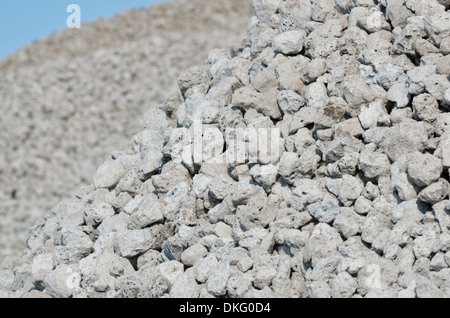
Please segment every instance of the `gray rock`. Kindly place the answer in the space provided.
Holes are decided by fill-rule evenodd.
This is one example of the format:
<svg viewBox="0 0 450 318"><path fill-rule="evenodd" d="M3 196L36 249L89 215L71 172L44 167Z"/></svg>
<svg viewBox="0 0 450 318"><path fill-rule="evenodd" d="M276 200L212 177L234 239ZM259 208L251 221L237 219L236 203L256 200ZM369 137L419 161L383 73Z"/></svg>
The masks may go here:
<svg viewBox="0 0 450 318"><path fill-rule="evenodd" d="M356 235L360 233L361 227L362 218L351 208L341 208L340 212L337 216L333 223L333 227L339 231L344 237L348 238Z"/></svg>
<svg viewBox="0 0 450 318"><path fill-rule="evenodd" d="M185 250L181 253L181 262L186 266L192 266L197 262L206 256L208 253L207 249L202 245L197 243L191 246Z"/></svg>
<svg viewBox="0 0 450 318"><path fill-rule="evenodd" d="M215 269L210 274L206 283L206 287L209 293L215 296L222 296L226 294L228 280L230 276L230 265L226 262L221 261L217 264Z"/></svg>
<svg viewBox="0 0 450 318"><path fill-rule="evenodd" d="M253 259L248 256L242 259L237 263L237 267L240 271L244 273L246 272L253 267Z"/></svg>
<svg viewBox="0 0 450 318"><path fill-rule="evenodd" d="M235 91L232 98L232 103L237 106L246 109L254 109L261 113L274 119L278 119L281 118L281 112L279 108L277 98L279 93L277 88L273 88L263 93L258 92L252 88L247 87L243 87Z"/></svg>
<svg viewBox="0 0 450 318"><path fill-rule="evenodd" d="M271 201L277 197L268 198L264 196L256 196L249 199L248 203L244 206L240 206L237 208L236 215L237 221L243 229L249 230L256 227L260 227L264 228L268 225L275 219L277 212L276 202Z"/></svg>
<svg viewBox="0 0 450 318"><path fill-rule="evenodd" d="M386 95L386 97L389 101L394 102L397 108L402 108L407 107L410 101L411 97L410 92L408 86L406 82L398 82L394 84L393 84Z"/></svg>
<svg viewBox="0 0 450 318"><path fill-rule="evenodd" d="M419 120L422 120L427 122L432 123L436 120L440 113L439 110L439 106L437 101L432 95L428 94L422 94L415 97L414 98L412 103L414 112L414 117Z"/></svg>
<svg viewBox="0 0 450 318"><path fill-rule="evenodd" d="M376 179L381 176L388 173L390 168L390 164L388 156L386 154L378 153L372 153L367 151L363 151L359 158L359 167L363 172L365 177L369 179Z"/></svg>
<svg viewBox="0 0 450 318"><path fill-rule="evenodd" d="M195 279L195 271L193 268L189 268L182 274L176 279L171 288L169 293L169 297L174 298L197 298L200 293L200 287Z"/></svg>
<svg viewBox="0 0 450 318"><path fill-rule="evenodd" d="M450 229L450 221L449 219L450 209L448 209L448 202L444 201L442 201L432 206L433 212L439 224L440 228L442 232L448 232Z"/></svg>
<svg viewBox="0 0 450 318"><path fill-rule="evenodd" d="M432 65L429 66L423 66L417 67L407 72L408 78L407 84L409 85L408 89L409 93L413 95L417 95L425 93L425 81L436 72L436 67Z"/></svg>
<svg viewBox="0 0 450 318"><path fill-rule="evenodd" d="M361 228L361 239L368 243L372 243L375 239L385 228L389 226L391 219L389 212L390 212L388 204L382 196L373 202L372 208L367 215Z"/></svg>
<svg viewBox="0 0 450 318"><path fill-rule="evenodd" d="M84 224L84 217L83 219L84 214L85 204L77 200L67 200L60 202L56 208L55 215L58 223L60 227L75 227L80 226Z"/></svg>
<svg viewBox="0 0 450 318"><path fill-rule="evenodd" d="M414 152L411 157L409 161L408 168L408 176L417 186L421 187L425 187L429 185L435 181L439 179L442 173L443 169L441 160L435 156L427 154L423 154L419 152Z"/></svg>
<svg viewBox="0 0 450 318"><path fill-rule="evenodd" d="M128 229L128 227L130 216L124 212L119 214L106 218L102 223L97 229L99 235L102 236L109 234L107 233L115 232L119 232Z"/></svg>
<svg viewBox="0 0 450 318"><path fill-rule="evenodd" d="M144 253L150 249L159 248L161 243L159 240L162 233L160 233L162 226L154 226L148 229L136 230L129 230L118 233L117 238L116 236L115 246L117 253L124 257L129 258L137 256Z"/></svg>
<svg viewBox="0 0 450 318"><path fill-rule="evenodd" d="M316 82L311 84L307 87L305 94L305 97L306 103L308 107L322 107L327 105L329 100L326 86L322 83L320 82Z"/></svg>
<svg viewBox="0 0 450 318"><path fill-rule="evenodd" d="M192 225L197 225L196 204L195 195L191 190L190 186L184 182L183 182L176 185L168 192L164 198L166 204L165 208L161 205L156 204L152 211L154 218L160 218L160 221L166 220L176 222L177 224ZM163 210L163 216L159 213ZM147 220L152 219L146 218Z"/></svg>
<svg viewBox="0 0 450 318"><path fill-rule="evenodd" d="M143 132L134 135L128 148L111 154L98 170L93 184L76 192L76 199L61 203L31 229L26 250L19 262L8 261L0 275L0 287L7 296L29 296L37 290L54 297L188 297L324 297L347 298L447 296L450 292L449 271L450 231L447 170L450 166L450 118L447 114L448 102L446 8L436 0L346 0L308 1L253 0L256 17L248 23L248 37L230 50L214 49L201 65L191 68L178 78L179 96L146 113L141 121ZM252 136L238 136L241 131L248 133L255 128L277 132L267 140L277 142L277 153L265 154L251 145ZM236 156L235 136L248 147L240 161L218 161ZM67 287L64 269L71 268L75 274L75 284ZM2 207L8 209L11 191L0 192ZM5 160L0 159L0 175L5 169ZM39 159L29 172L40 167ZM259 133L256 141L266 141ZM196 122L203 124L200 134ZM213 155L208 151L218 145Z"/></svg>
<svg viewBox="0 0 450 318"><path fill-rule="evenodd" d="M312 298L331 298L331 290L330 286L326 282L320 281L315 281L306 285L306 292L304 296Z"/></svg>
<svg viewBox="0 0 450 318"><path fill-rule="evenodd" d="M196 174L193 178L193 185L192 187L195 194L199 197L201 197L201 195L205 193L205 192L208 188L209 183L210 183L212 178L209 176L202 174Z"/></svg>
<svg viewBox="0 0 450 318"><path fill-rule="evenodd" d="M61 229L60 246L56 246L54 251L56 264L71 264L76 263L83 258L91 253L93 249L94 244L91 240L88 235L78 228L68 228L66 227Z"/></svg>
<svg viewBox="0 0 450 318"><path fill-rule="evenodd" d="M355 200L360 196L364 189L364 185L362 181L355 177L348 175L343 175L342 182L340 186L338 198L342 205L347 206L352 205Z"/></svg>
<svg viewBox="0 0 450 318"><path fill-rule="evenodd" d="M370 211L372 202L363 196L360 196L355 202L354 208L355 212L361 215L365 215Z"/></svg>
<svg viewBox="0 0 450 318"><path fill-rule="evenodd" d="M313 266L320 260L328 257L334 253L337 252L337 248L342 244L342 239L337 230L324 223L320 223L315 227L310 236L306 244L305 249L304 256L306 260L311 259Z"/></svg>
<svg viewBox="0 0 450 318"><path fill-rule="evenodd" d="M447 180L441 178L437 182L433 183L421 191L418 196L418 200L428 203L432 205L433 205L442 201L447 197L449 192L450 186Z"/></svg>
<svg viewBox="0 0 450 318"><path fill-rule="evenodd" d="M376 100L376 101L369 104L358 109L358 117L363 128L366 129L372 128L377 126L378 118L386 114L387 114L385 107L382 100Z"/></svg>
<svg viewBox="0 0 450 318"><path fill-rule="evenodd" d="M310 60L304 56L298 55L277 66L275 70L279 85L280 90L291 90L299 94L303 94L305 90L305 85L302 79L305 75L308 64Z"/></svg>
<svg viewBox="0 0 450 318"><path fill-rule="evenodd" d="M239 298L243 298L246 293L252 288L253 276L249 273L242 274L242 273L237 272L232 274L231 275L228 280L227 285L227 294L231 297Z"/></svg>
<svg viewBox="0 0 450 318"><path fill-rule="evenodd" d="M230 215L232 213L233 203L229 200L224 200L219 204L215 206L215 207L208 211L208 220L213 224L215 224L221 221L224 221L226 217Z"/></svg>
<svg viewBox="0 0 450 318"><path fill-rule="evenodd" d="M73 266L63 265L58 265L55 269L48 274L44 281L45 291L51 296L55 298L69 298L77 287L80 287L81 276L77 267L72 265Z"/></svg>
<svg viewBox="0 0 450 318"><path fill-rule="evenodd" d="M336 131L346 131L350 133L353 137L360 137L364 133L364 129L361 125L360 120L356 118L352 118L347 120L346 120L335 125L334 125L332 129L334 134L336 134Z"/></svg>
<svg viewBox="0 0 450 318"><path fill-rule="evenodd" d="M413 235L415 229L423 218L423 214L426 210L426 205L416 200L409 200L401 203L394 212L392 220L395 224L390 234L390 242L402 246L406 245L409 241L409 237ZM412 248L411 251L412 254Z"/></svg>
<svg viewBox="0 0 450 318"><path fill-rule="evenodd" d="M446 252L448 253L445 253L444 258L448 266L450 266L450 252Z"/></svg>
<svg viewBox="0 0 450 318"><path fill-rule="evenodd" d="M31 264L31 273L34 283L34 284L43 282L48 274L54 269L54 262L53 255L50 253L46 253L48 254L44 254L36 255L33 259L33 260Z"/></svg>
<svg viewBox="0 0 450 318"><path fill-rule="evenodd" d="M418 237L414 240L413 245L413 250L414 254L416 257L418 259L422 257L428 258L433 252L435 244L436 238L434 235L429 234L425 234L423 235Z"/></svg>
<svg viewBox="0 0 450 318"><path fill-rule="evenodd" d="M443 12L440 12L426 18L425 20L424 29L427 34L433 43L438 46L441 44L442 40L450 35L450 13L447 11Z"/></svg>
<svg viewBox="0 0 450 318"><path fill-rule="evenodd" d="M367 37L366 42L363 49L360 53L358 57L364 64L376 64L378 59L380 59L385 56L389 55L392 46L390 42L391 39L387 37L388 33L384 31L379 31L371 34Z"/></svg>
<svg viewBox="0 0 450 318"><path fill-rule="evenodd" d="M116 192L127 192L133 195L136 195L139 191L142 185L142 181L143 177L142 173L138 168L134 168L129 171L125 177L121 179L117 185L116 190L117 188Z"/></svg>
<svg viewBox="0 0 450 318"><path fill-rule="evenodd" d="M433 282L426 278L422 276L418 276L416 280L416 286L415 290L417 298L442 298L442 294L439 289Z"/></svg>
<svg viewBox="0 0 450 318"><path fill-rule="evenodd" d="M232 201L234 205L246 205L250 198L263 192L262 188L256 185L251 180L247 180L245 181L241 181L236 184L235 192L233 193L232 197Z"/></svg>
<svg viewBox="0 0 450 318"><path fill-rule="evenodd" d="M300 179L295 182L295 188L292 192L301 199L304 200L305 204L312 204L321 201L325 194L322 188L319 183L315 180L307 179Z"/></svg>
<svg viewBox="0 0 450 318"><path fill-rule="evenodd" d="M208 70L204 67L200 66L195 66L190 68L186 71L178 78L177 82L182 94L186 97L190 96L195 90L196 86L201 86L205 84L209 87L209 84L211 80L211 75Z"/></svg>
<svg viewBox="0 0 450 318"><path fill-rule="evenodd" d="M326 223L330 223L333 222L340 212L340 208L339 207L335 202L331 201L324 201L326 202L322 202L311 204L308 206L308 210L310 214L320 222Z"/></svg>
<svg viewBox="0 0 450 318"><path fill-rule="evenodd" d="M447 55L444 56L438 59L437 65L436 72L441 75L443 75L450 74L450 65L449 67L450 62L450 58L447 53ZM442 47L442 44L441 45Z"/></svg>
<svg viewBox="0 0 450 318"><path fill-rule="evenodd" d="M109 188L114 186L123 178L127 171L121 162L117 160L108 160L101 165L98 169L94 177L93 181L96 188Z"/></svg>
<svg viewBox="0 0 450 318"><path fill-rule="evenodd" d="M165 262L157 266L153 273L148 286L148 297L153 298L158 298L162 296L171 289L172 285L174 284L178 277L184 273L184 269L183 264L177 261L168 261L170 262Z"/></svg>
<svg viewBox="0 0 450 318"><path fill-rule="evenodd" d="M191 180L189 172L182 164L177 164L173 161L163 166L161 174L155 175L151 178L155 191L160 194L164 194L168 192L172 189L178 184L184 182L190 184Z"/></svg>
<svg viewBox="0 0 450 318"><path fill-rule="evenodd" d="M357 283L355 279L351 275L346 272L340 273L334 278L330 281L331 295L334 298L351 298L355 292L357 288Z"/></svg>
<svg viewBox="0 0 450 318"><path fill-rule="evenodd" d="M306 32L302 30L294 30L292 31L288 31L280 34L275 37L273 41L273 49L275 53L281 53L285 55L294 55L300 53L303 49L306 36Z"/></svg>
<svg viewBox="0 0 450 318"><path fill-rule="evenodd" d="M256 15L260 22L268 22L272 16L277 10L281 2L281 0L256 0L252 2L253 6L253 9Z"/></svg>
<svg viewBox="0 0 450 318"><path fill-rule="evenodd" d="M443 97L444 102L447 107L447 109L450 105L450 88L446 90L445 91Z"/></svg>
<svg viewBox="0 0 450 318"><path fill-rule="evenodd" d="M450 82L448 79L448 75L436 74L432 75L426 79L425 84L425 90L430 94L436 99L439 101L443 101L444 99L444 92L448 89L450 88Z"/></svg>
<svg viewBox="0 0 450 318"><path fill-rule="evenodd" d="M211 180L211 182L208 187L210 192L212 196L218 200L223 200L228 195L232 194L234 191L234 186L236 183L231 178L221 175L220 175Z"/></svg>
<svg viewBox="0 0 450 318"><path fill-rule="evenodd" d="M391 161L395 161L402 155L416 151L422 151L425 149L428 139L428 135L425 126L421 123L409 120L406 120L386 131L381 141L380 146L387 155Z"/></svg>
<svg viewBox="0 0 450 318"><path fill-rule="evenodd" d="M406 75L401 67L391 64L387 64L385 67L376 74L375 79L379 85L383 87L385 90L389 90L392 86L394 84L397 82L402 82L406 80L407 79Z"/></svg>
<svg viewBox="0 0 450 318"><path fill-rule="evenodd" d="M366 261L364 267L359 271L358 276L358 288L357 290L358 294L365 296L370 292L372 293L376 292L377 297L394 297L394 292L387 287L391 283L396 281L399 273L392 261L379 258L370 257ZM377 293L382 291L381 295ZM381 296L384 294L386 296Z"/></svg>
<svg viewBox="0 0 450 318"><path fill-rule="evenodd" d="M98 201L95 201L84 209L84 220L86 224L95 227L101 224L103 220L114 215L115 215L115 211L111 205L107 203Z"/></svg>
<svg viewBox="0 0 450 318"><path fill-rule="evenodd" d="M205 283L216 268L218 264L218 260L214 254L210 254L201 260L198 267L197 268L196 277L195 275L196 280L200 283Z"/></svg>
<svg viewBox="0 0 450 318"><path fill-rule="evenodd" d="M395 190L399 198L404 201L408 201L413 199L417 197L417 195L420 190L408 177L407 172L408 163L412 154L408 154L410 155L405 155L400 157L391 167L391 176L393 189Z"/></svg>
<svg viewBox="0 0 450 318"><path fill-rule="evenodd" d="M291 90L282 90L279 94L277 98L278 104L280 108L284 114L291 114L297 112L301 107L305 106L305 100L299 95L293 91Z"/></svg>
<svg viewBox="0 0 450 318"><path fill-rule="evenodd" d="M406 25L406 20L414 14L406 7L405 1L397 0L393 0L395 1L386 1L387 6L386 9L387 18L391 21L391 23L394 28L398 26L403 27Z"/></svg>
<svg viewBox="0 0 450 318"><path fill-rule="evenodd" d="M446 265L444 254L440 253L438 253L431 259L430 266L430 270L433 271L440 271L443 269L448 267L447 263Z"/></svg>
<svg viewBox="0 0 450 318"><path fill-rule="evenodd" d="M327 258L319 261L314 267L314 268L310 274L311 275L307 275L307 279L313 281L325 281L325 282L329 281L331 277L335 274L337 267L341 259L337 256L331 256Z"/></svg>
<svg viewBox="0 0 450 318"><path fill-rule="evenodd" d="M416 43L421 40L422 35L423 31L423 24L415 23L410 19L409 19L407 24L401 32L395 39L393 47L394 52L398 54L404 54L415 55L417 46Z"/></svg>
<svg viewBox="0 0 450 318"><path fill-rule="evenodd" d="M135 230L142 229L156 223L162 222L164 219L164 213L163 215L164 208L162 204L157 199L156 195L151 195L144 199L139 209L131 215L128 226L129 230Z"/></svg>
<svg viewBox="0 0 450 318"><path fill-rule="evenodd" d="M440 142L446 142L447 138L448 139L446 135L450 132L450 128L448 128L450 124L450 115L448 114L441 114L437 119L434 126L435 126L435 132L437 135L442 137Z"/></svg>
<svg viewBox="0 0 450 318"><path fill-rule="evenodd" d="M334 162L338 161L344 157L349 153L359 153L362 148L362 143L357 139L353 137L347 132L340 132L335 135L332 141L326 145L326 149L324 151L325 160L328 162Z"/></svg>
<svg viewBox="0 0 450 318"><path fill-rule="evenodd" d="M275 183L277 179L278 171L277 167L273 165L254 165L250 170L250 174L255 182L259 185L263 187L266 191L270 191L271 188Z"/></svg>
<svg viewBox="0 0 450 318"><path fill-rule="evenodd" d="M261 289L270 286L272 280L276 277L277 273L277 264L275 259L268 254L264 254L256 258L253 264L254 281L253 283L256 288Z"/></svg>

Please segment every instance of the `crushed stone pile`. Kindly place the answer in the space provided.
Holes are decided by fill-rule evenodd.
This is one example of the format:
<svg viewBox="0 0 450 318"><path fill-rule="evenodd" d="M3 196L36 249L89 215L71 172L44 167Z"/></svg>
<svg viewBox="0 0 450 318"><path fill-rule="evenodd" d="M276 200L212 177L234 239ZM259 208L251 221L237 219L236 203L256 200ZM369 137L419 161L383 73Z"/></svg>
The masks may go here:
<svg viewBox="0 0 450 318"><path fill-rule="evenodd" d="M24 248L29 228L62 200L71 197L75 189L92 183L92 176L108 154L127 145L130 137L140 131L138 120L147 109L157 106L178 91L176 80L179 74L194 63L202 63L210 49L228 47L244 37L247 23L252 14L251 1L233 0L222 1L196 0L185 0L156 5L146 9L124 12L111 19L105 19L82 25L80 30L68 30L56 33L23 49L0 63L0 163L0 264L5 256L20 256Z"/></svg>
<svg viewBox="0 0 450 318"><path fill-rule="evenodd" d="M449 187L450 151L450 89L449 73L450 29L449 0L253 0L254 17L249 21L247 40L229 50L211 50L206 61L188 69L178 78L179 94L163 107L151 109L142 119L143 131L133 136L128 147L113 153L100 165L93 178L93 184L80 190L76 198L63 201L33 227L22 258L5 260L0 276L2 295L14 297L259 297L332 297L336 298L385 297L450 297L450 214Z"/></svg>

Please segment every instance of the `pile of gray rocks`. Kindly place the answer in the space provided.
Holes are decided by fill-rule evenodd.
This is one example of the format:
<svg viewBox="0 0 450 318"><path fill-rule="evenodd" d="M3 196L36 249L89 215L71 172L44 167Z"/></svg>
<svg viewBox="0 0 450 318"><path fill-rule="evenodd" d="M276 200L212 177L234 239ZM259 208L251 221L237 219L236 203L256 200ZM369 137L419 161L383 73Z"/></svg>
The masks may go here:
<svg viewBox="0 0 450 318"><path fill-rule="evenodd" d="M163 3L139 10L125 11L109 19L102 19L82 24L80 29L63 30L27 46L0 62L0 204L0 264L5 256L19 256L24 247L28 228L59 202L72 196L75 189L92 183L92 176L108 154L127 145L130 137L140 131L139 119L147 109L156 107L178 91L177 78L185 69L204 60L212 48L228 47L244 37L248 20L252 15L251 0L182 0Z"/></svg>
<svg viewBox="0 0 450 318"><path fill-rule="evenodd" d="M0 276L1 295L16 297L309 297L450 297L450 204L449 200L450 138L450 13L448 0L253 0L255 15L248 24L248 36L241 46L228 50L212 50L204 63L189 69L178 78L180 94L161 108L149 111L142 119L143 132L133 136L128 148L115 152L98 168L91 186L81 189L76 198L62 202L32 228L22 259L5 261ZM270 131L270 149L253 149L249 131L257 131L256 139L264 141L264 131ZM236 158L235 140L246 144L243 162L223 159Z"/></svg>

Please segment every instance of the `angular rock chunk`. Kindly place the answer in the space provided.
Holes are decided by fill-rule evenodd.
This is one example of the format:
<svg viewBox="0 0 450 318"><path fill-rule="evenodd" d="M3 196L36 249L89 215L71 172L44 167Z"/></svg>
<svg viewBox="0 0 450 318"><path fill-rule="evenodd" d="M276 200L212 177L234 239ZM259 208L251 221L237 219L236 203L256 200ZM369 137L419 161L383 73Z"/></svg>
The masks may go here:
<svg viewBox="0 0 450 318"><path fill-rule="evenodd" d="M118 233L114 245L117 253L123 257L130 258L143 254L149 250L152 249L160 248L162 242L161 241L162 230L163 226L161 224L160 226L156 225L148 229L136 230L129 230Z"/></svg>
<svg viewBox="0 0 450 318"><path fill-rule="evenodd" d="M293 55L297 54L301 52L304 46L304 42L306 37L306 32L302 30L292 30L294 31L289 31L282 33L274 38L273 43L273 49L275 53L281 53L285 55Z"/></svg>
<svg viewBox="0 0 450 318"><path fill-rule="evenodd" d="M386 153L391 161L395 161L402 155L416 151L422 152L425 148L428 140L428 133L423 123L407 120L404 121L386 131L380 144L381 149Z"/></svg>
<svg viewBox="0 0 450 318"><path fill-rule="evenodd" d="M435 181L439 179L442 173L443 169L442 163L440 159L432 155L428 154L423 154L418 152L414 152L409 162L408 167L408 176L417 186L421 187L425 187L429 185Z"/></svg>

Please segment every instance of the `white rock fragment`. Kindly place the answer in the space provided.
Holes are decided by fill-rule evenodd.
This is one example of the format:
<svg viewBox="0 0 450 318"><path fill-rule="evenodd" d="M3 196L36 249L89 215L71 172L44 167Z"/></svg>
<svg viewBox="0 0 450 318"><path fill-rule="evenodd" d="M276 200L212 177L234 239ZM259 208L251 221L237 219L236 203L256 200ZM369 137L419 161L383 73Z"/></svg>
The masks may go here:
<svg viewBox="0 0 450 318"><path fill-rule="evenodd" d="M282 33L275 37L273 41L273 49L275 53L281 53L285 55L293 55L297 54L301 52L304 46L304 42L306 37L305 31L301 30L293 30L295 31L290 31Z"/></svg>
<svg viewBox="0 0 450 318"><path fill-rule="evenodd" d="M415 152L412 156L408 165L408 176L416 185L420 187L424 187L429 185L435 181L441 176L443 169L441 161L436 157L432 155Z"/></svg>
<svg viewBox="0 0 450 318"><path fill-rule="evenodd" d="M208 251L207 250L203 245L199 244L195 244L183 251L181 255L181 261L184 265L189 266L193 266L196 262L200 260L207 255Z"/></svg>
<svg viewBox="0 0 450 318"><path fill-rule="evenodd" d="M360 122L362 127L365 129L369 129L377 126L378 120L379 118L387 113L382 101L381 100L377 100L377 101L371 103L365 106L359 108L358 113L358 118Z"/></svg>
<svg viewBox="0 0 450 318"><path fill-rule="evenodd" d="M138 210L131 214L128 227L130 230L134 230L141 229L160 222L164 221L164 207L158 200L156 196L152 195L143 200Z"/></svg>
<svg viewBox="0 0 450 318"><path fill-rule="evenodd" d="M97 188L109 188L115 186L125 174L126 172L125 168L121 162L116 160L109 160L102 164L98 169L94 177L94 186Z"/></svg>
<svg viewBox="0 0 450 318"><path fill-rule="evenodd" d="M130 258L142 254L151 249L157 246L157 239L158 231L162 229L158 227L154 227L149 229L137 230L129 230L121 232L117 235L115 242L115 248L119 254L123 257Z"/></svg>
<svg viewBox="0 0 450 318"><path fill-rule="evenodd" d="M80 286L81 280L81 276L78 269L76 266L58 265L53 271L49 273L45 279L44 284L47 293L51 296L55 298L67 298L71 297L75 289Z"/></svg>

